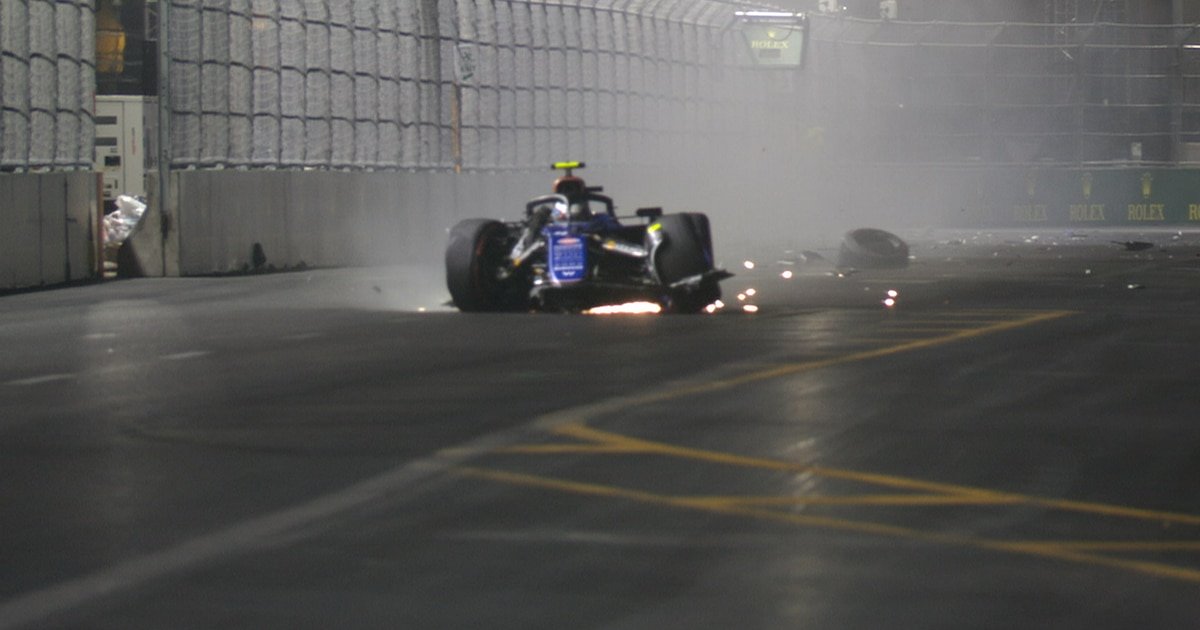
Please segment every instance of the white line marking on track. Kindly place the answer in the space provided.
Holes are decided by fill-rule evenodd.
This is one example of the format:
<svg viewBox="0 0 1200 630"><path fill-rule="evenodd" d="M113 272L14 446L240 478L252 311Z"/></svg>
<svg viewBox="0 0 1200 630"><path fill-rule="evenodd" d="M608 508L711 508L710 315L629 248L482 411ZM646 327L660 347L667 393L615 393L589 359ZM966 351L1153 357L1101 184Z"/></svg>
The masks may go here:
<svg viewBox="0 0 1200 630"><path fill-rule="evenodd" d="M313 332L308 332L304 333L299 333L281 337L282 340L289 341L301 341L314 339L324 337L323 333Z"/></svg>
<svg viewBox="0 0 1200 630"><path fill-rule="evenodd" d="M664 383L652 389L539 415L524 423L484 435L299 505L256 517L158 551L123 561L83 576L0 602L0 630L8 630L37 623L82 606L209 563L279 545L281 540L291 544L317 535L313 525L348 515L363 507L396 500L400 492L442 476L484 454L519 443L531 433L571 424L584 424L591 419L651 403L797 374L802 370L764 369L766 356L752 362L727 364L683 379ZM886 351L863 352L846 355L846 362L858 361L907 350L904 346L894 346ZM962 335L951 335L928 343L951 343L963 339ZM833 361L818 361L810 367L819 368L818 363L837 364ZM1013 326L1032 324L1034 319ZM1002 331L998 326L987 332Z"/></svg>
<svg viewBox="0 0 1200 630"><path fill-rule="evenodd" d="M286 539L301 540L310 537L312 533L298 533L302 528L340 516L362 507L395 498L396 492L428 478L445 473L469 458L465 456L447 459L435 456L414 462L306 503L251 519L156 552L130 559L71 580L0 603L0 630L8 630L34 624L97 600L112 596L219 559L233 557L265 548ZM476 441L475 448L466 450L473 456L505 444L493 437Z"/></svg>
<svg viewBox="0 0 1200 630"><path fill-rule="evenodd" d="M183 352L165 355L159 357L164 360L177 361L188 360L205 356L212 353L208 351L190 351L186 352Z"/></svg>
<svg viewBox="0 0 1200 630"><path fill-rule="evenodd" d="M305 503L247 520L159 551L125 560L86 575L0 602L0 630L10 630L34 624L85 605L206 564L260 550L287 540L292 543L312 537L314 524L343 516L363 507L395 500L399 492L439 476L450 479L447 473L482 455L526 440L530 432L570 423L575 423L641 403L645 396L622 396L541 415L523 424L479 437ZM678 389L744 372L750 365L738 363L666 385L667 389Z"/></svg>
<svg viewBox="0 0 1200 630"><path fill-rule="evenodd" d="M727 548L760 547L776 544L777 540L768 536L718 536L706 537L633 535L597 530L547 530L529 529L516 531L466 530L437 535L441 539L469 542L501 542L515 544L533 544L556 543L575 545L582 544L619 547L643 547L692 549L699 548Z"/></svg>
<svg viewBox="0 0 1200 630"><path fill-rule="evenodd" d="M68 373L62 373L58 374L50 374L27 378L14 380L6 382L5 385L10 386L31 386L48 383L75 379L77 375Z"/></svg>

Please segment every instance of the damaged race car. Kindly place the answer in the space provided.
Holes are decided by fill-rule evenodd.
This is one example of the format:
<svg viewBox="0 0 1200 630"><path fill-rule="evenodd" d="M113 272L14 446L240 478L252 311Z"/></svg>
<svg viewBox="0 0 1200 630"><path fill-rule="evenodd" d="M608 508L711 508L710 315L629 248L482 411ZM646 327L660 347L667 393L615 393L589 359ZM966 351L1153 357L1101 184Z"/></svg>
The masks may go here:
<svg viewBox="0 0 1200 630"><path fill-rule="evenodd" d="M553 193L530 200L526 205L524 220L509 222L487 219L464 219L452 228L446 254L447 283L454 306L465 312L581 312L600 306L639 302L655 303L666 313L698 313L721 298L719 282L733 275L714 266L712 242L708 218L702 213L663 214L662 208L640 208L634 217L617 217L613 200L603 194L603 187L589 186L573 172L586 166L581 162L559 162L552 167L566 172L554 182Z"/></svg>

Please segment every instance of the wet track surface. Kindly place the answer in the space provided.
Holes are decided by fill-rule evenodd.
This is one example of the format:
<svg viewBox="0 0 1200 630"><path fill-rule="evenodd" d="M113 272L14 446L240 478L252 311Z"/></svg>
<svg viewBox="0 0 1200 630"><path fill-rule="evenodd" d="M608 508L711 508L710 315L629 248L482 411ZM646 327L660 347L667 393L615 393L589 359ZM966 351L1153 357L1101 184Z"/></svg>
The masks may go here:
<svg viewBox="0 0 1200 630"><path fill-rule="evenodd" d="M255 277L128 281L0 298L0 628L424 627L553 628L880 628L1192 628L1200 617L1200 332L1200 240L1163 234L1150 251L1130 252L1099 237L979 235L917 243L909 269L838 274L826 262L794 253L764 254L753 270L730 258L725 309L713 316L462 315L435 305L446 296L420 269L329 270Z"/></svg>

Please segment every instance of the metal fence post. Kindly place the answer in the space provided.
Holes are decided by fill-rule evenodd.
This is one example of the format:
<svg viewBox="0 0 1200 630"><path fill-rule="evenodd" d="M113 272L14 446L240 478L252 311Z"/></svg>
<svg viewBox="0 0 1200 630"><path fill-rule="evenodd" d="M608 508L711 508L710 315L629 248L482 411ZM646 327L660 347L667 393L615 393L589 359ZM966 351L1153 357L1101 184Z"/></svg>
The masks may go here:
<svg viewBox="0 0 1200 630"><path fill-rule="evenodd" d="M169 208L170 175L172 154L171 139L171 86L170 23L172 12L172 0L161 0L159 10L159 30L157 79L158 83L157 120L158 129L157 142L157 193L163 243L161 248L163 276L168 268L166 243L168 232L171 228L173 208Z"/></svg>
<svg viewBox="0 0 1200 630"><path fill-rule="evenodd" d="M1169 160L1177 164L1183 160L1182 141L1184 82L1183 75L1184 47L1187 37L1182 35L1183 30L1176 21L1176 26L1172 29L1175 40L1173 44L1170 84L1170 147ZM1176 9L1181 12L1181 7L1177 1Z"/></svg>

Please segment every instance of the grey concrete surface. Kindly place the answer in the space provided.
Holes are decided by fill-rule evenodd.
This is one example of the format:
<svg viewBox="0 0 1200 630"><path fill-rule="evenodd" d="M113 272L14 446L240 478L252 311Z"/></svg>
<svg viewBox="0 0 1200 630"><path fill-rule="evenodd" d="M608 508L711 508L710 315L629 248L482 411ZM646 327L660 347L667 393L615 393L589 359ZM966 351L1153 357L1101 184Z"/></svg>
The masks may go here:
<svg viewBox="0 0 1200 630"><path fill-rule="evenodd" d="M178 218L178 249L168 247L167 256L178 260L178 272L186 275L237 272L250 266L253 243L261 243L270 264L276 267L410 264L439 257L438 247L448 228L461 218L484 216L518 218L526 198L548 188L554 174L548 171L536 175L474 173L458 176L451 173L411 172L243 171L183 171L172 174L176 189L171 211Z"/></svg>
<svg viewBox="0 0 1200 630"><path fill-rule="evenodd" d="M446 296L437 266L326 270L248 277L137 280L0 298L0 568L0 628L398 628L795 628L1190 628L1200 616L1200 426L1196 422L1200 237L1167 232L1139 235L1155 245L1137 253L1110 242L1126 234L935 234L916 241L908 270L842 271L812 253L767 249L724 256L740 275L725 283L727 308L713 316L625 317L459 314L439 305Z"/></svg>
<svg viewBox="0 0 1200 630"><path fill-rule="evenodd" d="M0 205L4 222L0 234L0 290L50 285L96 277L95 255L98 245L95 224L98 210L95 174L86 172L0 174Z"/></svg>

